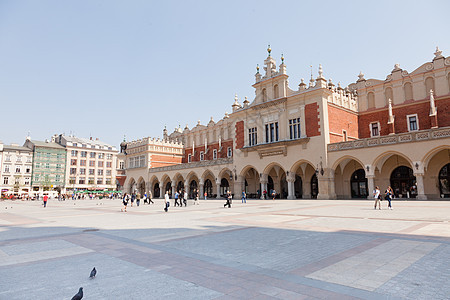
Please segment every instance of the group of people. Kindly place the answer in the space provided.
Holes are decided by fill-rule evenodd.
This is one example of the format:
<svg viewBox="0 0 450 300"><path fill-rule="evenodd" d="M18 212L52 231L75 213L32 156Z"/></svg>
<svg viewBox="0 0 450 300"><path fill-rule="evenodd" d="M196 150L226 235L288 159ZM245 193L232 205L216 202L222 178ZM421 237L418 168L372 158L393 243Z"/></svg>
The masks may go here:
<svg viewBox="0 0 450 300"><path fill-rule="evenodd" d="M375 200L374 207L374 209L376 209L378 204L378 207L381 211L381 202L383 198L383 197L380 190L378 186L377 185L374 191L373 190L373 195ZM391 186L387 186L389 187L385 190L384 197L388 202L388 206L387 207L392 210L391 201L394 194L392 189Z"/></svg>
<svg viewBox="0 0 450 300"><path fill-rule="evenodd" d="M154 204L154 202L152 199L152 195L150 191L148 194L146 193L142 195L138 193L131 193L131 195L126 193L123 195L122 202L124 206L121 210L122 211L126 212L127 210L128 203L131 202L131 208L136 200L136 205L138 206L140 205L140 201L143 200L145 205L146 204Z"/></svg>

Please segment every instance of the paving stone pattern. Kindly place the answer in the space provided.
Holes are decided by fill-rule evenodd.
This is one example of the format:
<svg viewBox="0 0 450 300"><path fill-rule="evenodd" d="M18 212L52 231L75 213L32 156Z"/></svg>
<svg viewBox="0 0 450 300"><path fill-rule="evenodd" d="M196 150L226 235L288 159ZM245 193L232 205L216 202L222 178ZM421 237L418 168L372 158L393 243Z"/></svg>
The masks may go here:
<svg viewBox="0 0 450 300"><path fill-rule="evenodd" d="M446 212L450 211L450 202L397 201L394 210L372 210L372 201L328 201L306 200L248 201L247 205L234 201L232 209L224 209L222 201L201 201L200 206L171 207L168 213L163 212L163 200L156 200L156 204L128 208L128 212L120 212L120 200L51 201L45 210L39 202L13 201L0 202L0 232L0 300L21 299L70 299L82 285L86 299L450 299L450 224ZM98 271L96 279L89 279L89 271L95 266Z"/></svg>

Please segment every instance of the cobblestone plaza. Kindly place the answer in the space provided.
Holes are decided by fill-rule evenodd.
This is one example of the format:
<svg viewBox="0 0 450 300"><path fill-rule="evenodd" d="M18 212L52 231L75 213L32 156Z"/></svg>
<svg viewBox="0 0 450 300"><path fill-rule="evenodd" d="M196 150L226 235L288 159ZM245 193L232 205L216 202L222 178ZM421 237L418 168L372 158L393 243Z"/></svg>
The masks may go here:
<svg viewBox="0 0 450 300"><path fill-rule="evenodd" d="M84 288L84 299L448 299L450 294L450 226L448 221L450 202L440 201L394 201L392 210L387 210L385 201L381 210L374 210L372 201L327 200L304 200L300 201L278 200L251 200L244 204L239 200L234 200L232 209L224 208L219 200L201 201L199 206L172 207L164 214L162 200L157 199L155 204L128 208L128 213L120 212L121 200L104 200L50 201L46 209L37 201L4 201L0 203L0 299L70 299L80 287ZM94 266L98 271L97 277L91 281L88 274Z"/></svg>

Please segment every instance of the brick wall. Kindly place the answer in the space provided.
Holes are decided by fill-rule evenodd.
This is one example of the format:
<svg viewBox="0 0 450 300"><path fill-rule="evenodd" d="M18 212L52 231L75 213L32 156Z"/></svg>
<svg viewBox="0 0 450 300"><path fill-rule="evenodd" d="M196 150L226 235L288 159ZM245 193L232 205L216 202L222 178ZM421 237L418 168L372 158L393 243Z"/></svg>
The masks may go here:
<svg viewBox="0 0 450 300"><path fill-rule="evenodd" d="M236 132L236 139L235 137L236 143L236 148L239 149L243 148L244 146L244 125L244 121L238 121L240 122L236 122L235 128Z"/></svg>
<svg viewBox="0 0 450 300"><path fill-rule="evenodd" d="M431 129L431 118L429 117L430 105L429 101L422 101L418 103L413 103L399 107L393 106L393 113L395 117L394 123L395 133L399 133L408 132L407 115L417 114L418 118L419 130ZM358 125L359 123L359 138L366 138L370 137L370 133L369 124L372 122L380 122L380 135L389 135L388 123L388 109L387 109L378 110L371 113L363 114L359 116ZM435 102L438 113L438 126L443 127L450 126L450 98L449 97L437 100Z"/></svg>
<svg viewBox="0 0 450 300"><path fill-rule="evenodd" d="M167 155L163 155L153 154L151 156L151 166L152 168L168 166L172 165L179 164L183 161L181 156Z"/></svg>
<svg viewBox="0 0 450 300"><path fill-rule="evenodd" d="M330 143L340 142L344 141L343 134L343 130L347 131L348 140L352 140L359 137L358 128L358 117L357 113L348 111L342 108L334 106L330 104L328 106L328 116L330 136Z"/></svg>
<svg viewBox="0 0 450 300"><path fill-rule="evenodd" d="M227 148L230 147L233 149L233 142L232 140L228 140L226 141L222 141L221 143L222 151L219 152L219 146L218 142L214 143L208 144L208 151L205 156L204 160L212 160L213 158L213 152L215 148L217 151L217 158L226 158L227 156ZM195 154L192 158L191 162L198 161L200 161L200 153L201 151L205 152L205 148L204 145L200 145L195 147ZM193 153L192 152L192 148L186 148L184 152L184 156L182 160L182 163L187 163L188 161L188 155Z"/></svg>
<svg viewBox="0 0 450 300"><path fill-rule="evenodd" d="M320 130L319 132L320 127L319 120L320 122L319 113L319 107L317 103L311 103L313 104L309 104L305 105L305 115L306 133L307 137L317 136L320 135Z"/></svg>

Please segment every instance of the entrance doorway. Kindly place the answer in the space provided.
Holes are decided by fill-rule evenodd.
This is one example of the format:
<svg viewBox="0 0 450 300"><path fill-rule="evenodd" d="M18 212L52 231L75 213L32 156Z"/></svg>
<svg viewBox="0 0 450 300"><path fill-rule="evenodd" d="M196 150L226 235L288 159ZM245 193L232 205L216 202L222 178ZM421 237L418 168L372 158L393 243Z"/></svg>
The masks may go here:
<svg viewBox="0 0 450 300"><path fill-rule="evenodd" d="M351 176L350 182L351 186L351 197L354 198L367 198L368 194L367 183L367 179L365 176L365 171L362 169L357 169Z"/></svg>
<svg viewBox="0 0 450 300"><path fill-rule="evenodd" d="M311 197L312 199L316 199L319 192L318 179L316 175L317 174L314 174L311 179Z"/></svg>
<svg viewBox="0 0 450 300"><path fill-rule="evenodd" d="M220 191L220 195L222 196L226 195L226 194L229 189L229 183L227 179L223 178L221 180Z"/></svg>
<svg viewBox="0 0 450 300"><path fill-rule="evenodd" d="M153 197L155 198L159 198L160 196L160 190L159 183L155 183L153 193Z"/></svg>
<svg viewBox="0 0 450 300"><path fill-rule="evenodd" d="M294 185L295 192L295 196L297 199L301 199L302 198L303 188L302 178L298 175L296 173Z"/></svg>
<svg viewBox="0 0 450 300"><path fill-rule="evenodd" d="M417 195L416 179L411 168L404 166L400 166L395 169L392 173L390 179L391 186L394 192L395 197L402 198L415 198Z"/></svg>
<svg viewBox="0 0 450 300"><path fill-rule="evenodd" d="M442 198L450 198L450 163L449 163L442 168L439 173L439 182L440 194Z"/></svg>

